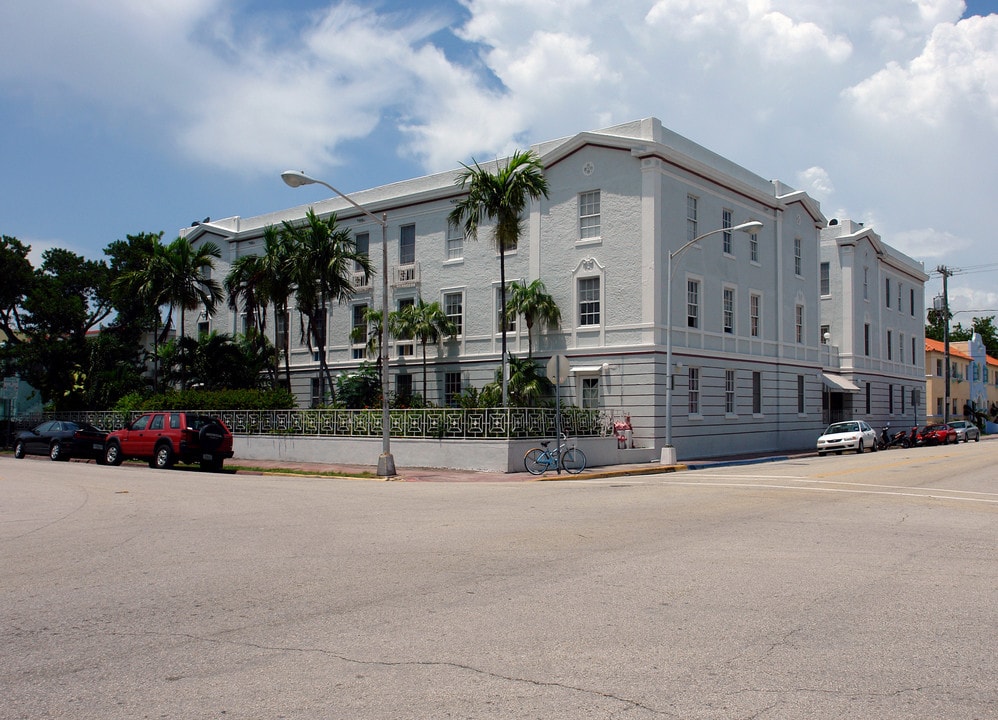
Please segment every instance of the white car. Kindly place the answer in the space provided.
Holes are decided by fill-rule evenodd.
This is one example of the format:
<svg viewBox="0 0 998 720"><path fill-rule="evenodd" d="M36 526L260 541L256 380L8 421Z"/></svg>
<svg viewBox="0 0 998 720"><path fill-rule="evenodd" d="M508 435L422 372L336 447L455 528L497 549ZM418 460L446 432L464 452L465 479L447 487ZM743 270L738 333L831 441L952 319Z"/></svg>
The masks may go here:
<svg viewBox="0 0 998 720"><path fill-rule="evenodd" d="M976 442L980 442L980 431L978 427L972 423L964 420L953 420L948 424L957 432L957 442L963 441L965 443L972 439Z"/></svg>
<svg viewBox="0 0 998 720"><path fill-rule="evenodd" d="M872 452L877 450L877 438L876 433L864 420L851 420L832 423L817 440L817 450L819 457L831 452L840 454L845 450L851 450L861 454L868 447Z"/></svg>

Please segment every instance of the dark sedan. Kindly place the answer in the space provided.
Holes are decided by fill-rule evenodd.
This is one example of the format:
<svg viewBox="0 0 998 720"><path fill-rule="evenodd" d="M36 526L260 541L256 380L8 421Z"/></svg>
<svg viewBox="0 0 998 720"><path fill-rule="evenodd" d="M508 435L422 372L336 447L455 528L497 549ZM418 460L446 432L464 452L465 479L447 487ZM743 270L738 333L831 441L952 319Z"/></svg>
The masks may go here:
<svg viewBox="0 0 998 720"><path fill-rule="evenodd" d="M941 444L945 445L951 442L957 442L957 431L948 424L937 424L924 427L919 431L916 441L917 445L936 445Z"/></svg>
<svg viewBox="0 0 998 720"><path fill-rule="evenodd" d="M42 423L33 429L19 433L15 441L14 454L16 458L23 458L26 454L47 455L54 461L68 460L72 457L103 460L105 440L107 433L88 423L60 420L51 420Z"/></svg>

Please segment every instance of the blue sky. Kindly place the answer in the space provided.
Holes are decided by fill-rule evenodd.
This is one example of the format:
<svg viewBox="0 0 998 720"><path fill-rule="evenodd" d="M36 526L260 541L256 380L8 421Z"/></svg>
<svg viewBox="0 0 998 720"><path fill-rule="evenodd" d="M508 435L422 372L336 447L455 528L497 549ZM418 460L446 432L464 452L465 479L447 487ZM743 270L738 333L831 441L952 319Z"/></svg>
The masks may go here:
<svg viewBox="0 0 998 720"><path fill-rule="evenodd" d="M647 116L758 173L808 191L821 202L825 215L867 222L890 243L933 269L940 264L969 270L949 282L954 308L998 310L998 246L994 216L998 170L998 1L921 0L646 0L442 0L363 2L300 0L5 0L0 11L0 230L33 246L34 256L55 245L95 258L108 243L134 233L163 231L168 241L193 220L264 213L322 198L321 188L289 189L279 180L282 169L302 169L348 192L458 166L472 157L491 158L537 142ZM930 298L941 286L934 277L926 290Z"/></svg>

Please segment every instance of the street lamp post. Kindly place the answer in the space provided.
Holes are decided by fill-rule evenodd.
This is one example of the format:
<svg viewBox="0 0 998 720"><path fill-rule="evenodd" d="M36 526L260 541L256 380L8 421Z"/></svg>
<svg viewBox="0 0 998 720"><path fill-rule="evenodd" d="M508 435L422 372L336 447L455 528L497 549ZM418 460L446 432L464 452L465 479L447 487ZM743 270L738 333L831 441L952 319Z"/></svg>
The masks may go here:
<svg viewBox="0 0 998 720"><path fill-rule="evenodd" d="M280 176L288 186L295 188L310 184L318 184L327 188L345 200L382 228L382 321L380 347L381 363L382 417L382 452L379 457L377 472L379 476L390 477L396 475L396 469L390 446L389 382L388 377L388 286L387 213L383 213L380 219L360 205L347 195L327 183L297 171L285 171Z"/></svg>
<svg viewBox="0 0 998 720"><path fill-rule="evenodd" d="M705 233L688 241L677 250L668 254L666 291L667 295L666 324L667 358L667 370L666 379L667 383L666 400L666 445L672 447L672 405L673 383L672 340L672 300L673 260L679 256L692 246L709 236L726 232L744 231L754 235L763 227L763 223L759 221L750 221L730 228L722 228Z"/></svg>

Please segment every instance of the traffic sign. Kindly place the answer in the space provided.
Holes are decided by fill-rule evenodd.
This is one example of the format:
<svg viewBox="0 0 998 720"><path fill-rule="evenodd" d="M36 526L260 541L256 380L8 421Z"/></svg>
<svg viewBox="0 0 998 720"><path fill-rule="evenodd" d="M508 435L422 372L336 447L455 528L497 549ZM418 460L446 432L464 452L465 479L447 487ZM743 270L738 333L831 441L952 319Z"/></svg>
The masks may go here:
<svg viewBox="0 0 998 720"><path fill-rule="evenodd" d="M558 385L566 381L570 370L568 358L563 355L554 355L549 360L546 366L546 376L553 384Z"/></svg>

